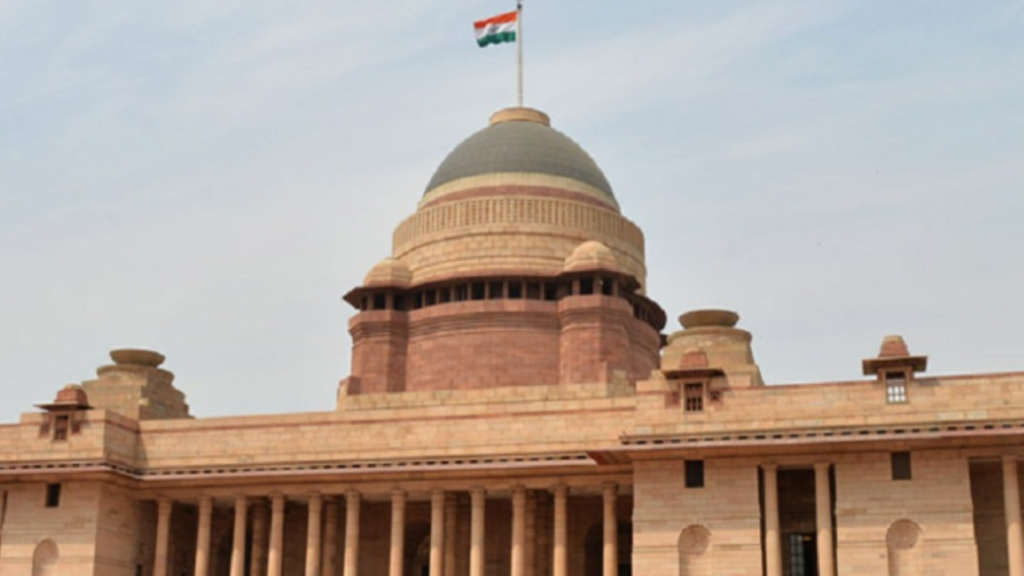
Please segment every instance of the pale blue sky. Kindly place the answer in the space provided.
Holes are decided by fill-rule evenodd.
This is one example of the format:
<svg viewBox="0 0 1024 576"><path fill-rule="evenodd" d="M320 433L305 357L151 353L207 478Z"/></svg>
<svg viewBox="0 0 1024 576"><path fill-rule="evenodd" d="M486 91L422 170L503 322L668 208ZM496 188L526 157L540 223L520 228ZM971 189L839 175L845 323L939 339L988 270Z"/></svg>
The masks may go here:
<svg viewBox="0 0 1024 576"><path fill-rule="evenodd" d="M423 187L446 153L514 98L514 47L476 48L470 22L513 8L513 1L272 2L224 0L174 2L0 0L0 393L0 422L13 420L67 383L90 378L112 347L136 346L160 349L197 415L333 410L336 384L349 371L348 307L339 298L390 250L390 231L413 211ZM755 354L769 383L859 379L859 359L875 354L884 334L903 333L913 352L930 355L932 374L1024 370L1024 194L1024 1L860 0L526 2L527 103L551 113L554 125L581 143L604 169L626 214L647 232L650 295L674 318L688 309L713 306L737 309L754 336Z"/></svg>

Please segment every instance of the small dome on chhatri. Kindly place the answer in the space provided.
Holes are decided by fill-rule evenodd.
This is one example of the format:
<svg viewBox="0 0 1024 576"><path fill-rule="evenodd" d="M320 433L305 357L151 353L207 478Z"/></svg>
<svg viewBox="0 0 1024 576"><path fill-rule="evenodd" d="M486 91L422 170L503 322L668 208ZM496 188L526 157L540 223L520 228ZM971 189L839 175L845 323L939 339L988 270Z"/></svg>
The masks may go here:
<svg viewBox="0 0 1024 576"><path fill-rule="evenodd" d="M608 247L599 241L591 240L577 246L565 261L563 272L580 272L600 270L618 272L619 267L614 255Z"/></svg>
<svg viewBox="0 0 1024 576"><path fill-rule="evenodd" d="M399 260L392 257L387 257L374 266L364 279L364 286L371 287L397 287L402 288L410 286L412 281L412 273L406 264Z"/></svg>
<svg viewBox="0 0 1024 576"><path fill-rule="evenodd" d="M456 147L443 161L426 187L425 194L442 185L462 178L499 173L529 173L565 177L589 185L602 193L605 201L617 208L617 203L608 180L593 159L573 140L551 127L549 117L542 112L527 108L510 108L493 114L489 126L472 135Z"/></svg>

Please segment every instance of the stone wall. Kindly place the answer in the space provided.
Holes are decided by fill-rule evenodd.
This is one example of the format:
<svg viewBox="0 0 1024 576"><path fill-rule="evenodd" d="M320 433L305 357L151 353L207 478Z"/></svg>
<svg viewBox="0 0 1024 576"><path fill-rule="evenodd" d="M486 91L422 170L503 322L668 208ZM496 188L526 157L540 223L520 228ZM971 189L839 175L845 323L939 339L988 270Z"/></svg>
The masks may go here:
<svg viewBox="0 0 1024 576"><path fill-rule="evenodd" d="M648 576L744 576L761 573L759 488L756 461L739 459L714 459L705 461L705 486L701 488L685 488L684 459L637 462L634 467L635 508L633 517L634 535L633 573Z"/></svg>

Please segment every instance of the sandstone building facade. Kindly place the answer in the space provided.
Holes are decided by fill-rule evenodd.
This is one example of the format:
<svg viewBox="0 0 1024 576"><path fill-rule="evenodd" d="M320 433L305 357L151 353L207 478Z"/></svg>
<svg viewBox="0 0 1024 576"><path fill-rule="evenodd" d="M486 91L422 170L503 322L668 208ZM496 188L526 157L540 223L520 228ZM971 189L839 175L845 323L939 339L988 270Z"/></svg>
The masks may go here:
<svg viewBox="0 0 1024 576"><path fill-rule="evenodd" d="M60 389L55 400L0 428L0 576L733 576L936 575L1023 576L1019 458L1024 454L1024 373L926 377L927 357L912 355L900 337L886 337L877 357L863 360L863 381L766 386L736 313L703 309L681 315L682 328L665 336L666 314L647 294L643 231L621 213L609 183L592 159L538 110L515 108L495 113L489 125L457 146L437 170L415 212L395 229L393 252L344 297L352 306L352 374L340 383L334 412L195 419L158 352L118 349L94 379Z"/></svg>

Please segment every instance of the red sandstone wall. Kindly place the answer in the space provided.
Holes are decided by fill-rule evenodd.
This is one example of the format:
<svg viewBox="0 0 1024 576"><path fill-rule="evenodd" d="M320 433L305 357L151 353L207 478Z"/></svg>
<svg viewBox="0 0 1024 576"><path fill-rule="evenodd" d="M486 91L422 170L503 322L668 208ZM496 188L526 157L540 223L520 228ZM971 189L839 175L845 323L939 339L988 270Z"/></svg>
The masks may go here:
<svg viewBox="0 0 1024 576"><path fill-rule="evenodd" d="M480 300L440 305L411 312L406 389L415 391L483 388L496 386L550 384L558 380L558 323L553 302L526 300Z"/></svg>
<svg viewBox="0 0 1024 576"><path fill-rule="evenodd" d="M408 333L408 313L389 310L362 312L350 320L350 330L353 340L351 394L376 394L401 391L405 390L406 380Z"/></svg>
<svg viewBox="0 0 1024 576"><path fill-rule="evenodd" d="M657 365L661 338L651 327L633 317L629 303L620 298L600 295L570 296L557 302L534 300L473 300L438 305L408 312L370 311L357 314L349 324L354 343L349 395L407 391L426 391L472 389L506 386L609 382L617 371L633 382L646 378Z"/></svg>
<svg viewBox="0 0 1024 576"><path fill-rule="evenodd" d="M627 302L617 298L598 295L564 297L559 303L559 318L561 325L559 383L608 382L615 371L629 372L629 339L626 328L629 322L633 321L632 312Z"/></svg>

